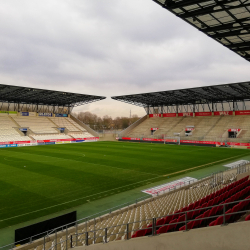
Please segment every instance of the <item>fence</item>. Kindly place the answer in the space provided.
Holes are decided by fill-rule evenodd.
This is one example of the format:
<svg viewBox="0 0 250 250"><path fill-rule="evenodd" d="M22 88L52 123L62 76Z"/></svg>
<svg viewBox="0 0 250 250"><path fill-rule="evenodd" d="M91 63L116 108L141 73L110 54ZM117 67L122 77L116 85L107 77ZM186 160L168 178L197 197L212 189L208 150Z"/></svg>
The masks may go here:
<svg viewBox="0 0 250 250"><path fill-rule="evenodd" d="M132 206L134 206L141 202L151 201L156 198L149 198L149 196L144 196L139 198L134 201L128 202L100 212L84 218L77 220L74 227L72 227L72 223L54 229L37 235L33 235L32 237L21 240L29 240L29 242L23 246L33 243L38 237L42 237L38 241L43 245L43 249L50 250L52 248L46 248L46 243L52 239L54 242L53 246L53 250L57 250L57 246L66 244L63 249L67 249L73 244L71 239L73 236L71 235L78 235L78 228L80 225L83 226L83 223L86 227L92 222L95 228L96 220L100 219L102 215L111 214L118 211L122 209L128 209ZM223 181L222 174L226 173L232 169L227 169L229 170L216 172L202 177L196 181L194 181L181 184L179 188L199 182L211 179L211 185L216 185L214 182ZM232 174L231 182L235 180L237 175L242 173L249 172L250 169L249 166L238 166L236 170L236 175ZM7 250L12 249L19 244L19 242L15 242L10 244L0 247L1 250ZM169 189L157 194L157 195L165 193L169 193L170 191L174 191L178 189L178 187L169 188ZM66 240L61 240L63 236ZM136 223L135 221L131 224ZM99 231L100 229L96 230Z"/></svg>
<svg viewBox="0 0 250 250"><path fill-rule="evenodd" d="M185 229L182 231L189 231L188 224L190 222L208 220L212 220L221 216L223 216L223 220L222 225L228 224L228 218L234 215L241 215L241 216L250 211L250 209L245 209L237 212L227 213L226 210L227 207L232 207L233 204L238 204L241 202L246 202L250 203L250 199L243 199L245 200L240 200L232 202L201 208L173 214L140 221L136 221L136 222L118 225L112 227L95 230L84 233L77 234L71 235L70 240L70 247L73 248L80 245L78 244L80 235L85 237L80 241L84 241L86 246L88 246L90 241L93 241L90 243L95 244L97 239L101 237L95 235L100 235L101 231L103 235L102 237L101 235L102 241L96 243L108 243L108 237L114 236L118 240L120 239L116 236L125 235L125 240L130 240L133 232L143 231L147 230L152 231L150 235L154 236L157 235L156 230L161 227L165 226L174 225L181 225L178 227L185 225ZM188 212L206 211L213 208L218 208L222 206L222 214L210 216L188 220ZM177 216L180 215L185 215L185 220L180 222L169 223L156 226L157 219L158 220L168 216ZM133 230L129 230L131 224L132 225L136 223L140 223L152 225L145 228ZM116 228L117 226L118 228L123 227L126 229L122 232L120 232L113 234L108 234L108 230L112 228ZM91 233L94 237L89 237Z"/></svg>

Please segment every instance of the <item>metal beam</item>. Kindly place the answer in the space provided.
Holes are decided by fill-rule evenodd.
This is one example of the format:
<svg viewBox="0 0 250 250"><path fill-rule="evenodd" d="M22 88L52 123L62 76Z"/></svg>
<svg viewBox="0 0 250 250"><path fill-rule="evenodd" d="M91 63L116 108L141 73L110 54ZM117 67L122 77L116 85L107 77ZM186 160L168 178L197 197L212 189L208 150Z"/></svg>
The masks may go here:
<svg viewBox="0 0 250 250"><path fill-rule="evenodd" d="M178 14L179 17L183 18L187 18L194 17L202 15L211 14L224 11L227 10L232 10L244 7L246 7L250 6L250 3L246 4L240 4L236 6L226 6L223 4L225 4L229 1L221 1L219 5L213 5L208 7L206 7L196 10L188 12L182 14ZM219 9L213 9L216 7L220 6L220 5L224 5L224 9L223 8Z"/></svg>
<svg viewBox="0 0 250 250"><path fill-rule="evenodd" d="M213 35L209 35L213 38L221 38L234 36L245 35L249 35L249 31L242 33L242 31L245 31L245 28L241 28L241 26L238 30L221 33L218 33ZM249 27L250 29L250 24Z"/></svg>

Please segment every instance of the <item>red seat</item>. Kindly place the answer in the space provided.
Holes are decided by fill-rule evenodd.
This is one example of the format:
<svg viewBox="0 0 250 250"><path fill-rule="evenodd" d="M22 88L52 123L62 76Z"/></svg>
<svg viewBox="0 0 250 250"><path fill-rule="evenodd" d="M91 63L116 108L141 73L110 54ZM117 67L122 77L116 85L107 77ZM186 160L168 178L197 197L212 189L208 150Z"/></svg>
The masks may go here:
<svg viewBox="0 0 250 250"><path fill-rule="evenodd" d="M214 226L216 221L216 219L210 223L209 226Z"/></svg>
<svg viewBox="0 0 250 250"><path fill-rule="evenodd" d="M162 218L158 220L157 219L156 226L164 225L165 219L166 218Z"/></svg>
<svg viewBox="0 0 250 250"><path fill-rule="evenodd" d="M248 215L245 219L245 221L249 221L250 219L250 215Z"/></svg>
<svg viewBox="0 0 250 250"><path fill-rule="evenodd" d="M194 203L193 203L189 205L187 211L192 210L194 207Z"/></svg>
<svg viewBox="0 0 250 250"><path fill-rule="evenodd" d="M180 214L179 215L180 211L181 210L177 210L176 213L175 211L172 219L178 219L178 218Z"/></svg>
<svg viewBox="0 0 250 250"><path fill-rule="evenodd" d="M199 200L194 203L194 208L199 206L199 205L201 201L202 200Z"/></svg>
<svg viewBox="0 0 250 250"><path fill-rule="evenodd" d="M194 220L193 228L196 228L200 226L201 222L201 220L196 220L195 222ZM203 218L203 214L200 215L195 218L195 219L199 219Z"/></svg>
<svg viewBox="0 0 250 250"><path fill-rule="evenodd" d="M209 217L214 216L218 213L217 212L218 207L213 207L213 208L209 210L208 218ZM215 219L213 218L209 218L208 221L209 223Z"/></svg>
<svg viewBox="0 0 250 250"><path fill-rule="evenodd" d="M203 202L208 202L210 199L210 195L209 195L205 197L205 201Z"/></svg>
<svg viewBox="0 0 250 250"><path fill-rule="evenodd" d="M167 232L174 231L177 225L178 224L172 224L177 222L177 219L173 219L175 220L170 221L171 226L170 224Z"/></svg>
<svg viewBox="0 0 250 250"><path fill-rule="evenodd" d="M186 214L182 215L178 218L177 222L181 224L177 224L175 229L178 230L179 228L183 226L183 224L179 222L184 222L185 220L185 215Z"/></svg>
<svg viewBox="0 0 250 250"><path fill-rule="evenodd" d="M177 221L177 219L175 219L171 221L170 222L171 225L167 225L162 227L157 230L157 234L166 233L172 231L174 231L176 226L176 224L172 224L172 223L176 223Z"/></svg>
<svg viewBox="0 0 250 250"><path fill-rule="evenodd" d="M159 234L166 233L169 226L170 225L165 225L167 226L163 226L158 229L156 233Z"/></svg>
<svg viewBox="0 0 250 250"><path fill-rule="evenodd" d="M181 213L187 211L187 207L185 207L180 210Z"/></svg>
<svg viewBox="0 0 250 250"><path fill-rule="evenodd" d="M224 195L223 194L221 195L220 196L215 198L213 201L212 206L216 205L220 202L224 200L223 199Z"/></svg>
<svg viewBox="0 0 250 250"><path fill-rule="evenodd" d="M209 210L207 210L207 211L203 213L203 219L202 219L200 224L199 227L204 227L208 224L207 223L208 218L206 218L210 216L209 215L211 209Z"/></svg>
<svg viewBox="0 0 250 250"><path fill-rule="evenodd" d="M134 235L133 234L131 238L135 238L145 236L146 235L146 231L148 230L144 229L137 231Z"/></svg>
<svg viewBox="0 0 250 250"><path fill-rule="evenodd" d="M187 227L188 229L192 229L194 224L194 221L190 221L192 222L187 223ZM185 224L184 227L183 225L180 229L179 227L179 231L184 231L186 228Z"/></svg>
<svg viewBox="0 0 250 250"><path fill-rule="evenodd" d="M211 198L207 204L207 207L213 206L212 205L214 201L214 199L211 200Z"/></svg>
<svg viewBox="0 0 250 250"><path fill-rule="evenodd" d="M224 202L220 203L220 206L217 207L217 213L215 214L219 214L223 213L223 205L222 204L226 203Z"/></svg>
<svg viewBox="0 0 250 250"><path fill-rule="evenodd" d="M245 198L246 202L245 207L245 209L248 209L250 202L250 196L249 196Z"/></svg>
<svg viewBox="0 0 250 250"><path fill-rule="evenodd" d="M164 224L169 224L169 222L173 219L173 215L168 215L170 216L166 216L164 222Z"/></svg>
<svg viewBox="0 0 250 250"><path fill-rule="evenodd" d="M152 223L148 225L146 231L145 235L153 234L152 233Z"/></svg>
<svg viewBox="0 0 250 250"><path fill-rule="evenodd" d="M210 199L214 199L215 197L215 193L211 193L213 194L210 194Z"/></svg>
<svg viewBox="0 0 250 250"><path fill-rule="evenodd" d="M224 218L223 217L225 216L221 216L217 218L214 224L214 226L217 225L222 225L223 223ZM231 216L232 215L226 215L225 218L225 222L226 224L229 220ZM224 214L232 213L232 210L230 209Z"/></svg>
<svg viewBox="0 0 250 250"><path fill-rule="evenodd" d="M192 218L197 217L195 216L199 216L197 215L202 211L198 209L202 208L199 206L195 208L195 211L193 211Z"/></svg>

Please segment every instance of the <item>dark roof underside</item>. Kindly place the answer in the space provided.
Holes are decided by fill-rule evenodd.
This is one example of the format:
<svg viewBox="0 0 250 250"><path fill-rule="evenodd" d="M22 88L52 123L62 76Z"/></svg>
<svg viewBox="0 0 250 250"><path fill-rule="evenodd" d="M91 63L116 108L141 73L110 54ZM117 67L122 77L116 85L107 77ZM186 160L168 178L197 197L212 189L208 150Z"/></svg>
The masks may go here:
<svg viewBox="0 0 250 250"><path fill-rule="evenodd" d="M0 102L16 103L29 104L43 105L60 106L69 106L71 107L83 105L89 103L100 100L105 99L105 97L73 93L57 91L50 90L40 89L25 87L13 86L0 84Z"/></svg>
<svg viewBox="0 0 250 250"><path fill-rule="evenodd" d="M250 0L213 0L209 1L205 0L183 0L179 1L167 0L152 0L173 13L207 35L247 60L250 61Z"/></svg>
<svg viewBox="0 0 250 250"><path fill-rule="evenodd" d="M237 101L250 100L250 82L243 82L241 83L237 83L220 85L201 87L185 89L166 91L139 94L131 95L120 96L110 97L113 99L135 105L145 107L149 106L153 107L160 106L186 105L191 104L195 104L216 103Z"/></svg>

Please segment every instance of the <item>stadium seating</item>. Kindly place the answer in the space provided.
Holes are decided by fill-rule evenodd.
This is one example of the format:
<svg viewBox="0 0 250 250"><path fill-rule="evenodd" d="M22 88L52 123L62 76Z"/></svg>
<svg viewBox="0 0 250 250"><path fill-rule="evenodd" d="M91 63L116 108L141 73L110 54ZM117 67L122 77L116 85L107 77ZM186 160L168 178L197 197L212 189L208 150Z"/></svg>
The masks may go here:
<svg viewBox="0 0 250 250"><path fill-rule="evenodd" d="M134 208L129 208L123 212L117 214L111 217L106 220L105 219L87 228L87 231L96 230L101 229L107 227L113 227L109 229L108 234L108 242L125 236L124 231L126 230L126 226L121 224L133 223L137 221L139 223L134 223L129 225L129 230L137 231L137 229L145 227L145 221L149 224L153 221L149 218L151 218L163 216L165 214L173 213L174 211L179 210L186 206L190 203L196 202L202 197L206 196L212 192L219 190L223 186L219 185L217 187L211 188L209 184L210 184L210 180L206 180L202 182L189 188L182 189L163 196L156 199L152 199L149 201L141 204ZM145 231L141 230L137 233L138 235L149 234L153 231L149 229ZM97 238L96 243L104 241L102 235L96 235ZM226 180L232 179L233 175L229 174L228 176L224 176ZM84 245L85 236L86 235L82 235L80 240ZM81 231L82 233L86 232L86 226ZM93 243L93 239L89 240L89 244ZM114 226L116 225L122 225L115 228ZM110 234L119 233L121 234L115 235ZM89 237L94 237L91 233ZM144 223L139 221L141 221L144 220ZM177 222L177 220L173 222ZM103 230L99 230L103 232Z"/></svg>
<svg viewBox="0 0 250 250"><path fill-rule="evenodd" d="M50 134L46 135L32 135L32 137L36 140L46 140L61 139L71 139L72 137L68 135L64 134Z"/></svg>
<svg viewBox="0 0 250 250"><path fill-rule="evenodd" d="M71 119L67 117L50 117L52 118L48 118L57 126L55 127L61 127L65 128L70 132L79 132L84 131L86 130Z"/></svg>
<svg viewBox="0 0 250 250"><path fill-rule="evenodd" d="M78 138L86 138L93 137L93 135L89 133L87 131L82 133L76 133L78 134L74 133L70 133L70 136L77 139Z"/></svg>
<svg viewBox="0 0 250 250"><path fill-rule="evenodd" d="M176 212L180 213L177 218L171 221L167 220L171 215L157 221L163 226L158 229L157 234L165 233L173 231L179 231L185 230L186 226L181 226L181 224L173 224L178 223L185 221L185 214L181 214L182 212L187 211L191 211L189 214L187 213L188 220L196 220L192 221L187 224L187 228L190 229L208 226L222 225L224 219L223 216L220 216L211 222L207 217L214 216L222 213L223 205L215 207L210 208L209 207L244 199L250 199L250 183L249 176L248 176L240 180L209 195L195 203L189 205L181 210ZM242 213L235 215L230 215L230 213L235 213L240 211L243 209L247 209L250 203L250 200L249 201L241 202L237 204L230 205L225 208L227 208L226 212L227 216L225 216L225 223L230 223L234 222L239 219ZM142 236L146 235L138 234L136 233L132 236L133 238ZM164 225L165 224L171 224L169 225ZM207 206L209 209L206 209ZM198 206L202 204L202 206Z"/></svg>
<svg viewBox="0 0 250 250"><path fill-rule="evenodd" d="M52 133L53 134L59 133L60 132L56 129L56 125L51 122L47 117L37 117L22 116L18 116L14 117L14 119L19 126L22 127L29 128L33 134L48 134Z"/></svg>
<svg viewBox="0 0 250 250"><path fill-rule="evenodd" d="M197 219L194 221L188 222L187 227L189 229L203 227L221 223L221 214L224 206L218 206L214 208L208 208L206 207L228 202L228 199L234 197L236 201L250 196L250 182L248 176L235 182L238 170L234 169L223 172L223 176L224 181L214 184L211 177L205 179L198 182L156 197L152 198L113 212L90 221L84 222L75 227L70 228L66 231L64 230L57 234L57 239L54 234L46 236L46 243L44 248L44 241L42 240L33 247L32 242L28 248L35 250L50 249L57 243L61 241L61 249L66 249L66 243L68 248L70 247L70 239L78 230L75 240L72 244L76 246L86 245L86 232L88 232L88 244L93 244L100 243L105 241L105 228L107 228L107 242L127 238L127 225L129 225L129 237L136 238L152 234L152 218L160 217L156 222L156 229L158 234L171 232L185 230L185 223L184 225L185 215L185 211L189 219ZM238 219L233 217L230 212L235 210L237 204L227 208L226 222L232 222ZM249 206L250 202L246 202L243 207L241 204L239 208L243 209ZM213 215L217 217L213 220L206 218ZM250 220L249 216L244 220ZM205 210L198 210L202 208Z"/></svg>
<svg viewBox="0 0 250 250"><path fill-rule="evenodd" d="M0 142L19 141L30 141L31 139L30 137L22 135L14 128L17 128L18 130L18 125L14 122L10 116L0 116L0 125L1 123L0 130Z"/></svg>
<svg viewBox="0 0 250 250"><path fill-rule="evenodd" d="M139 135L151 135L151 128L159 128L161 124L164 121L162 120L164 119L156 117L158 118L151 119L147 119L138 126L131 131L131 132L127 135L131 137L135 137Z"/></svg>
<svg viewBox="0 0 250 250"><path fill-rule="evenodd" d="M82 127L72 119L68 117L54 117L50 118L46 117L28 116L18 116L17 114L13 115L1 114L0 117L0 142L18 141L22 141L47 140L65 139L80 138L87 138L94 137L93 135L86 131L86 129ZM19 128L28 128L28 136L26 136L19 131ZM66 128L65 133L60 133L58 128Z"/></svg>
<svg viewBox="0 0 250 250"><path fill-rule="evenodd" d="M152 138L156 136L160 137L160 136L164 135L168 137L173 137L175 133L180 133L180 137L185 137L185 128L188 126L195 126L191 136L190 134L187 139L192 140L193 137L195 141L196 140L214 140L217 138L227 139L227 141L249 142L250 134L250 116L245 116L215 116L193 117L178 117L148 118L133 129L126 135L123 137L145 137ZM242 129L236 139L228 139L228 130L233 128ZM151 128L158 128L158 130L154 132L154 135L151 135Z"/></svg>

